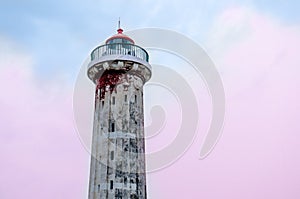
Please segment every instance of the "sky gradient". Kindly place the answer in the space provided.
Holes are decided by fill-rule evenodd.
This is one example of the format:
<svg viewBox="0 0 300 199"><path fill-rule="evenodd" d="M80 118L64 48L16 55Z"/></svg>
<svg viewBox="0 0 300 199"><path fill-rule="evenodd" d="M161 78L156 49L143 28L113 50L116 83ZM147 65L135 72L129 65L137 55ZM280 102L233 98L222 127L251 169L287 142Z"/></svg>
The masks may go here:
<svg viewBox="0 0 300 199"><path fill-rule="evenodd" d="M87 198L90 154L86 151L78 137L73 118L72 101L74 85L81 66L91 50L116 31L118 16L122 21L122 27L126 30L149 27L164 28L174 30L191 38L205 49L216 65L221 75L225 89L226 99L226 117L222 136L212 153L205 159L199 160L199 150L210 122L211 110L209 96L201 79L195 80L203 93L197 93L201 121L198 134L192 145L183 157L168 167L148 175L148 188L149 198L162 199L176 198L235 199L298 199L300 195L300 152L299 148L300 88L299 70L300 62L300 24L299 1L241 1L235 0L221 1L160 1L156 0L132 1L63 0L59 2L47 1L23 1L14 0L0 2L0 153L1 160L0 179L0 199L28 198L61 199L71 198L76 199ZM159 136L148 140L148 150L158 150L175 137L174 133L168 134L171 129L166 128ZM167 114L169 121L178 121L179 110ZM153 54L153 60L159 63L159 55Z"/></svg>

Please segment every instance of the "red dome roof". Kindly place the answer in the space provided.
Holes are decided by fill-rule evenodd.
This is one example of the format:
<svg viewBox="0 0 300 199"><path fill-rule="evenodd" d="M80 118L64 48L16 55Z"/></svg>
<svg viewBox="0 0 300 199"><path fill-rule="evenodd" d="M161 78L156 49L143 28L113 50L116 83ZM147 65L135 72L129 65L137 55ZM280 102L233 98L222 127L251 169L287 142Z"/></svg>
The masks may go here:
<svg viewBox="0 0 300 199"><path fill-rule="evenodd" d="M106 44L110 41L116 39L124 39L129 41L133 43L134 45L134 42L131 38L124 34L123 33L123 29L120 28L116 31L119 32L108 39L106 40Z"/></svg>

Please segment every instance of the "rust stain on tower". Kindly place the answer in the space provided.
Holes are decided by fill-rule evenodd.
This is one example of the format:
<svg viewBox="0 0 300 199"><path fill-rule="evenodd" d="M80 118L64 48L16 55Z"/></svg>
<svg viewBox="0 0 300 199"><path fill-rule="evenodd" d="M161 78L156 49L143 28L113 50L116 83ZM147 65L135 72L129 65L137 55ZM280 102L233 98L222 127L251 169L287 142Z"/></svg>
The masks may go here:
<svg viewBox="0 0 300 199"><path fill-rule="evenodd" d="M148 53L142 48L134 44L134 41L123 33L123 31L120 27L117 34L107 39L105 44L98 47L91 52L91 60L88 67L88 77L96 84L95 99L95 105L93 135L92 140L92 153L90 170L89 191L89 199L127 199L136 198L143 199L147 199L146 182L145 147L144 130L143 93L143 85L151 78L151 68Z"/></svg>

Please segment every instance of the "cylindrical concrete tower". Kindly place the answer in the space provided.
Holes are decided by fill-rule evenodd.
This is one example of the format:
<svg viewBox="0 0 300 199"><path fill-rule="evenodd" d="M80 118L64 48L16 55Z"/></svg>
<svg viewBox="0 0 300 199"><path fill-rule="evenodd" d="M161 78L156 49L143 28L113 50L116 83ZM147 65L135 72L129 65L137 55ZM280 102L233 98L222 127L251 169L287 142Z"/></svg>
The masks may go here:
<svg viewBox="0 0 300 199"><path fill-rule="evenodd" d="M147 198L146 187L145 151L144 130L143 95L143 85L151 76L151 69L148 53L142 48L134 44L134 41L123 33L123 31L120 27L117 34L107 39L106 43L93 50L91 54L91 61L88 67L88 77L96 84L94 121L92 145L92 151L89 186L89 199L129 199L134 198L143 199Z"/></svg>

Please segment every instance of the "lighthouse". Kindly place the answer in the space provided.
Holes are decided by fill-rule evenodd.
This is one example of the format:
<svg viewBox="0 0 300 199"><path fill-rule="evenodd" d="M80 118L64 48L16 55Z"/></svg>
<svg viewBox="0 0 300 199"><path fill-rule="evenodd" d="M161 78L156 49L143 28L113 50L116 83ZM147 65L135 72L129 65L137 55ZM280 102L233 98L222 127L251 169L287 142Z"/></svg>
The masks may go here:
<svg viewBox="0 0 300 199"><path fill-rule="evenodd" d="M147 199L146 178L145 149L144 120L143 101L143 85L151 78L151 67L148 54L143 48L135 44L134 40L124 34L119 24L117 33L106 40L105 44L97 47L91 52L91 59L88 65L87 74L89 78L95 85L95 95L94 118L92 140L92 152L90 169L89 190L88 199Z"/></svg>

